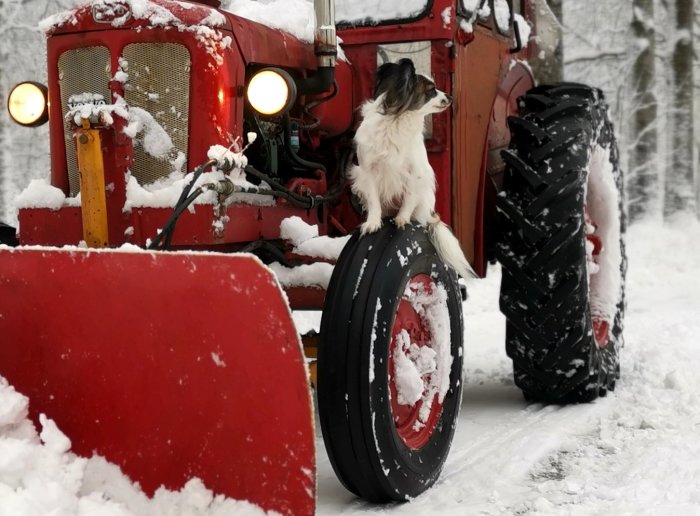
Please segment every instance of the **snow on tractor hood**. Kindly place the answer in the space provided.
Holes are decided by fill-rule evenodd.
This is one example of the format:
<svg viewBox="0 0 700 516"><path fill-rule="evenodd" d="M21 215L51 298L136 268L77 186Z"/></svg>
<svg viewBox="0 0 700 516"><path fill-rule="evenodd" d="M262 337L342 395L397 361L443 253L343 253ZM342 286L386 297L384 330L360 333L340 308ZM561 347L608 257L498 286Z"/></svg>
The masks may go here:
<svg viewBox="0 0 700 516"><path fill-rule="evenodd" d="M39 27L46 35L93 30L102 30L115 28L158 27L171 27L181 31L204 31L216 29L230 30L226 17L215 9L202 4L169 0L93 0L92 2L84 3L74 9L62 12L44 19L39 23Z"/></svg>

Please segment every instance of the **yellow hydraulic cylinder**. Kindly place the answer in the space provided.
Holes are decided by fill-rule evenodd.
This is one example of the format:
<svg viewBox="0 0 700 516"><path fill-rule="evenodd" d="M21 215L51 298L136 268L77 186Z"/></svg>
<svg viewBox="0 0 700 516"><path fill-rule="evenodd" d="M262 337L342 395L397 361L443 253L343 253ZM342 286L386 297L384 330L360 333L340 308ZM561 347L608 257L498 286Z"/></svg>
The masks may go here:
<svg viewBox="0 0 700 516"><path fill-rule="evenodd" d="M83 120L83 128L76 130L77 146L77 157L80 180L82 215L83 237L88 246L94 248L105 247L109 245L104 168L100 134L99 130L90 128L88 120Z"/></svg>

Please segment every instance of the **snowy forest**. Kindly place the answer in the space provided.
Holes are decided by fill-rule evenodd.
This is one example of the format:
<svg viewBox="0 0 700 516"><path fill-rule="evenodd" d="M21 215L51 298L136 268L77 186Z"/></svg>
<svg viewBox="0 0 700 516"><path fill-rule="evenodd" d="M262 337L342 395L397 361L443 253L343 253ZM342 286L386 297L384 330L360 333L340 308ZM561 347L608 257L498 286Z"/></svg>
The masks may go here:
<svg viewBox="0 0 700 516"><path fill-rule="evenodd" d="M543 47L549 45L548 52L531 65L541 83L565 80L588 83L601 88L606 94L618 132L623 168L626 174L628 209L632 221L644 218L668 219L678 212L700 213L700 164L700 101L694 100L700 90L700 66L697 48L700 44L700 2L694 0L602 0L587 2L573 0L548 0L550 5L539 2L539 16L549 19L561 34L541 34ZM45 80L45 45L36 23L47 16L74 6L77 0L0 0L0 104L5 106L8 89L22 80ZM13 199L33 178L46 177L48 173L48 128L28 129L13 125L4 109L0 121L0 219L12 222L15 218Z"/></svg>

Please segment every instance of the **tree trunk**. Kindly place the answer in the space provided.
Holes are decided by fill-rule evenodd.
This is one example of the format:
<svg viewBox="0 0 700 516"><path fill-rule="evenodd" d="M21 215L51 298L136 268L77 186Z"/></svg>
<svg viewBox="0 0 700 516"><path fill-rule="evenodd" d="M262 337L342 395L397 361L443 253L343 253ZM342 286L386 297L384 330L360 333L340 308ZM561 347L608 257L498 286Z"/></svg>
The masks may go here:
<svg viewBox="0 0 700 516"><path fill-rule="evenodd" d="M563 12L563 0L534 0L536 27L539 45L542 50L541 54L530 61L537 84L552 84L563 80L563 39L562 34Z"/></svg>
<svg viewBox="0 0 700 516"><path fill-rule="evenodd" d="M5 127L7 116L0 116L0 223L4 218L5 205L6 201L4 192L5 174L4 154L6 146L5 143ZM10 45L4 44L0 46L0 77L3 77L5 68L7 47ZM6 25L5 14L7 6L5 0L0 0L0 29ZM0 109L7 106L5 89L2 81L0 79Z"/></svg>
<svg viewBox="0 0 700 516"><path fill-rule="evenodd" d="M696 163L695 177L696 199L696 212L698 220L700 220L700 102L696 100L695 109L695 118L696 122L695 127ZM694 93L696 97L700 94L700 52L696 48L694 52L695 62L694 89ZM700 39L700 2L695 2L695 11L694 15L695 19L694 28L694 47Z"/></svg>
<svg viewBox="0 0 700 516"><path fill-rule="evenodd" d="M658 122L657 118L658 104L655 90L656 80L656 69L655 65L656 49L655 35L654 0L634 0L632 23L631 27L637 52L632 69L632 83L633 87L632 100L633 111L632 118L628 189L629 205L629 215L633 222L652 210L652 205L656 199L658 188L657 150L658 146Z"/></svg>
<svg viewBox="0 0 700 516"><path fill-rule="evenodd" d="M694 111L693 88L693 0L675 0L675 30L671 33L674 42L671 58L672 86L672 101L670 121L671 149L670 167L666 172L664 214L665 218L679 211L694 211L695 199L693 145L694 135L693 115Z"/></svg>

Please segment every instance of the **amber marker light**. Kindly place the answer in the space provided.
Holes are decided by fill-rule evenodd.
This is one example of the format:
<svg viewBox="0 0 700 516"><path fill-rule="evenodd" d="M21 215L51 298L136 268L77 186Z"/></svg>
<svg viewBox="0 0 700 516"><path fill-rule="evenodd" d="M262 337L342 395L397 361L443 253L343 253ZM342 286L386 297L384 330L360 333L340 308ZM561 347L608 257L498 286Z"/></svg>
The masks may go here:
<svg viewBox="0 0 700 516"><path fill-rule="evenodd" d="M8 110L12 119L19 124L28 127L37 127L45 123L48 119L48 89L42 84L34 82L24 82L15 86L10 93L8 100Z"/></svg>
<svg viewBox="0 0 700 516"><path fill-rule="evenodd" d="M257 72L251 79L248 85L247 92L247 99L250 105L259 113L266 116L272 116L281 114L290 109L296 99L296 85L290 75L284 70L273 68L268 68Z"/></svg>

